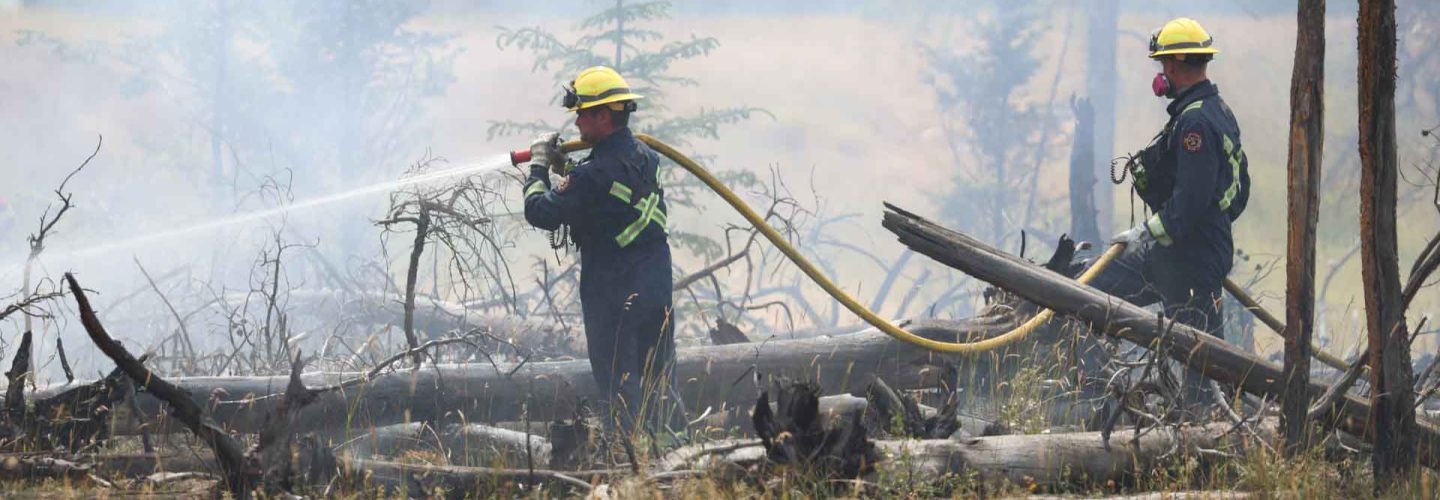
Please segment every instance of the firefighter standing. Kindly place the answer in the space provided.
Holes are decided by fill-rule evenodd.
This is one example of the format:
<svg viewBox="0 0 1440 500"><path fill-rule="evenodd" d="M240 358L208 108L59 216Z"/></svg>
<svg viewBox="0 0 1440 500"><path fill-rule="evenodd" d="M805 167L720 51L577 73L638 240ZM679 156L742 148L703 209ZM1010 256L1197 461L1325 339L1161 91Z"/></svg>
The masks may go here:
<svg viewBox="0 0 1440 500"><path fill-rule="evenodd" d="M524 192L526 220L534 227L554 231L565 225L579 251L581 304L592 372L601 395L600 410L607 427L632 432L638 418L646 430L682 434L686 422L674 381L671 253L667 239L667 207L658 179L658 155L636 139L627 124L639 98L614 69L593 67L582 71L566 90L564 106L576 114L575 123L584 141L593 145L588 156L567 173L565 156L559 149L558 134L548 134L531 145L532 161ZM552 190L549 177L551 171L563 177Z"/></svg>
<svg viewBox="0 0 1440 500"><path fill-rule="evenodd" d="M1153 213L1147 220L1115 237L1112 243L1126 243L1126 252L1093 281L1092 286L1142 306L1162 302L1167 317L1222 338L1221 287L1231 268L1234 249L1231 224L1244 211L1249 195L1249 176L1238 123L1216 87L1206 76L1206 67L1217 52L1212 37L1194 20L1180 17L1169 22L1151 36L1149 56L1161 64L1162 72L1156 75L1153 85L1154 94L1172 99L1168 107L1169 120L1153 142L1129 166L1136 192ZM1194 372L1187 376L1186 402L1193 405L1209 385Z"/></svg>

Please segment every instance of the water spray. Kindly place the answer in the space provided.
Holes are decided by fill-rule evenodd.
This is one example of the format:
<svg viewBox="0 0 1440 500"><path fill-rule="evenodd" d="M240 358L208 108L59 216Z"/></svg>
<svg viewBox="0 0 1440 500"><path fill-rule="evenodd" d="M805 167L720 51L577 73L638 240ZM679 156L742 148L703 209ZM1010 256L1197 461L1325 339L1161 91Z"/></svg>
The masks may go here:
<svg viewBox="0 0 1440 500"><path fill-rule="evenodd" d="M51 255L49 259L77 259L110 253L114 251L248 223L291 213L309 210L347 200L368 195L389 192L402 187L426 184L442 180L469 175L485 175L506 168L505 157L497 155L483 160L355 188L345 191L299 201L281 206L238 214L184 226L136 236L119 241Z"/></svg>

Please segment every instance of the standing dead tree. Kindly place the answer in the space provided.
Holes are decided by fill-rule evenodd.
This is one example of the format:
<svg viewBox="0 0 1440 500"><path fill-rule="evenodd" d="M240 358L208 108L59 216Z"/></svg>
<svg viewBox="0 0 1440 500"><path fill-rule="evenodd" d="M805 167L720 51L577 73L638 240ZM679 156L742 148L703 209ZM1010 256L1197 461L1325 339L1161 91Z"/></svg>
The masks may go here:
<svg viewBox="0 0 1440 500"><path fill-rule="evenodd" d="M452 279L465 293L482 292L500 296L509 312L514 312L515 293L508 266L502 258L487 260L485 255L498 255L501 248L495 237L484 230L492 223L486 207L499 195L479 178L467 178L441 186L415 185L410 189L393 193L386 218L373 222L388 232L399 224L410 224L415 231L409 255L404 288L404 312L403 327L408 349L415 352L414 363L419 367L423 351L415 350L420 344L420 335L416 327L416 299L420 270L428 241L438 243L449 262L447 268ZM443 163L442 159L427 156L411 167L407 174L419 174L433 169ZM482 291L472 281L476 275L488 277L490 288ZM439 252L432 252L439 259Z"/></svg>
<svg viewBox="0 0 1440 500"><path fill-rule="evenodd" d="M60 199L60 206L52 213L48 205L40 217L38 230L28 237L29 252L24 267L23 275L22 302L29 302L32 296L32 276L34 265L44 251L46 239L51 233L55 226L68 211L74 207L72 200L73 194L65 191L66 186L71 179L88 165L98 154L103 144L103 135L99 135L95 149L85 160L65 177L55 191L56 196ZM31 318L27 313L23 331L28 332L33 332ZM30 380L33 385L34 381L32 365Z"/></svg>
<svg viewBox="0 0 1440 500"><path fill-rule="evenodd" d="M1293 455L1307 448L1310 434L1308 430L1310 350L1314 327L1315 269L1315 237L1319 210L1319 192L1323 146L1323 84L1325 0L1304 0L1299 4L1297 42L1291 89L1291 128L1288 173L1289 225L1287 235L1287 297L1284 361L1286 391L1282 399L1284 430L1287 452Z"/></svg>
<svg viewBox="0 0 1440 500"><path fill-rule="evenodd" d="M1416 462L1416 422L1408 329L1405 322L1401 280L1399 276L1396 219L1398 166L1395 122L1396 40L1395 2L1391 0L1361 0L1358 21L1359 148L1361 160L1360 207L1362 277L1366 309L1371 394L1370 433L1374 444L1373 465L1377 489L1383 489L1399 481Z"/></svg>
<svg viewBox="0 0 1440 500"><path fill-rule="evenodd" d="M1070 209L1071 215L1070 233L1077 241L1098 243L1101 234L1097 223L1098 211L1095 196L1096 177L1094 157L1095 111L1090 99L1071 97L1071 107L1075 120L1075 129L1070 161L1069 184Z"/></svg>

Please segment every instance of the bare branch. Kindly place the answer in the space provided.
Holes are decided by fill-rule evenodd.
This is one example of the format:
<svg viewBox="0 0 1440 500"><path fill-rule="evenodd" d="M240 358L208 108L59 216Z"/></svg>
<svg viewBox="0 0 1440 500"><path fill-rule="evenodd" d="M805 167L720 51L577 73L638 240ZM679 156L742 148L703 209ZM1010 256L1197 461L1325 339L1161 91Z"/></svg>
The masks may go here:
<svg viewBox="0 0 1440 500"><path fill-rule="evenodd" d="M0 321L14 313L24 311L34 305L41 302L61 297L64 295L63 291L56 291L43 294L31 295L25 298L20 301L7 306L2 310L0 310Z"/></svg>
<svg viewBox="0 0 1440 500"><path fill-rule="evenodd" d="M238 442L206 416L198 405L184 390L157 376L146 367L108 334L99 321L84 292L72 274L66 272L65 277L79 309L81 321L92 341L132 380L166 403L172 414L214 450L224 472L230 490L238 494L249 491L255 475L254 467L249 463Z"/></svg>
<svg viewBox="0 0 1440 500"><path fill-rule="evenodd" d="M177 329L186 351L185 356L193 361L196 355L188 329L185 320L176 309L138 259L138 257L133 257L134 261L149 285L169 311L177 322Z"/></svg>

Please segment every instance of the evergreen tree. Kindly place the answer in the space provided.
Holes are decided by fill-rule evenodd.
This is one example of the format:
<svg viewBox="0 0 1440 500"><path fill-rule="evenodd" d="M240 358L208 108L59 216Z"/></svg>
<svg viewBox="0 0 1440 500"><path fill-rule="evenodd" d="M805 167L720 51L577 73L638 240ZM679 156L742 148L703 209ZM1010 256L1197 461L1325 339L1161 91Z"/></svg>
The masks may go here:
<svg viewBox="0 0 1440 500"><path fill-rule="evenodd" d="M615 4L582 20L575 40L567 41L542 27L502 28L496 44L502 49L514 49L531 52L536 56L531 70L549 72L556 81L554 103L558 106L560 85L569 82L584 68L599 65L610 66L622 74L635 92L645 96L631 122L632 130L654 136L682 149L698 138L718 139L720 126L739 123L757 114L770 114L762 109L743 105L702 108L688 114L673 112L666 103L666 87L699 85L696 80L671 73L670 68L677 61L706 56L720 45L716 38L695 36L683 40L666 41L660 33L646 26L669 17L670 1L627 2L616 0ZM703 188L699 181L677 168L661 168L662 181L670 207L696 208L697 197ZM537 134L555 131L565 132L573 127L572 122L552 123L543 120L506 120L491 122L488 137ZM672 228L671 237L682 246L708 259L721 258L722 246L711 238ZM747 172L721 171L716 174L729 185L752 185L757 181ZM696 160L706 164L707 158L702 156Z"/></svg>
<svg viewBox="0 0 1440 500"><path fill-rule="evenodd" d="M942 195L942 217L965 231L984 235L997 247L1019 232L1020 211L1011 208L1025 206L1019 195L1024 178L1019 165L1030 163L1025 155L1039 145L1040 110L1021 101L1018 90L1031 80L1039 66L1039 58L1032 52L1045 26L1039 10L1033 6L1014 6L1002 1L991 1L985 10L968 3L964 31L973 34L975 47L962 50L933 47L923 48L932 72L925 77L936 93L941 120L958 173L949 190Z"/></svg>

